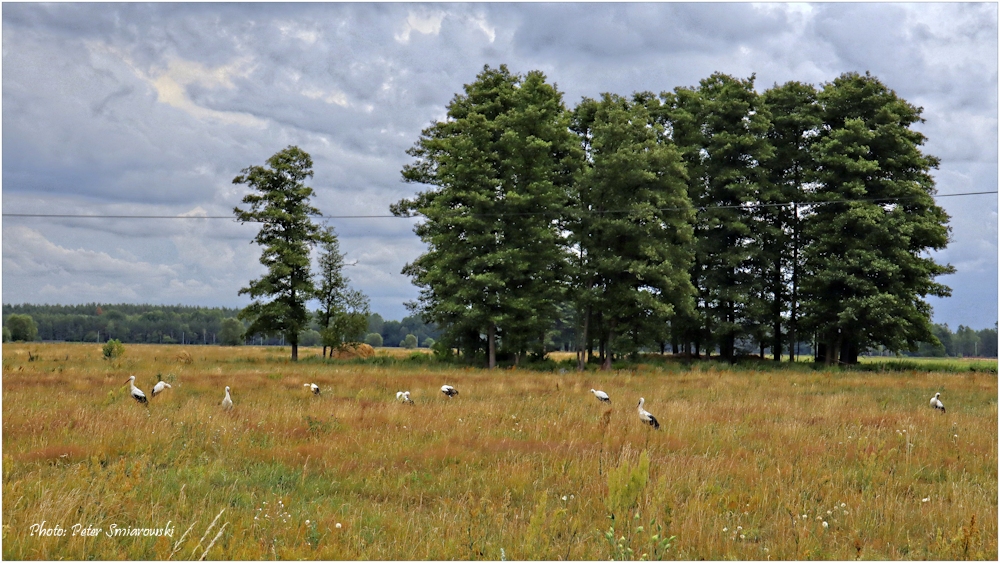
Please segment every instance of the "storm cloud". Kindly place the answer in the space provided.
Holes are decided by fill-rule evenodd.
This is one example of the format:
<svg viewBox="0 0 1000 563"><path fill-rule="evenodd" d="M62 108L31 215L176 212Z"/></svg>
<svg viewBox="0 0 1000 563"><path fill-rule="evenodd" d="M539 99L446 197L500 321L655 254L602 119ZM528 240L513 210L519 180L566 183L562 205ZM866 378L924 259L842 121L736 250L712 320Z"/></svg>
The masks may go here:
<svg viewBox="0 0 1000 563"><path fill-rule="evenodd" d="M237 290L262 271L252 225L199 217L230 216L246 190L231 183L242 168L259 163L288 145L298 145L314 157L316 206L327 215L387 215L389 205L421 189L403 182L399 173L422 129L444 116L446 104L486 65L507 64L513 72L543 71L560 89L568 106L603 92L665 91L693 85L717 70L740 77L755 75L758 91L793 79L820 85L847 71L871 72L908 101L924 108L926 151L943 159L935 175L941 195L997 189L997 4L750 4L630 3L452 4L123 4L3 4L3 212L110 215L187 215L193 219L71 219L6 217L3 222L3 302L8 303L135 302L243 306ZM956 265L958 273L939 279L954 289L953 297L933 300L936 321L983 328L997 321L997 197L988 195L939 199L952 218L952 243L935 258ZM371 297L374 312L400 319L418 292L399 271L424 249L412 231L413 218L334 219L353 283Z"/></svg>

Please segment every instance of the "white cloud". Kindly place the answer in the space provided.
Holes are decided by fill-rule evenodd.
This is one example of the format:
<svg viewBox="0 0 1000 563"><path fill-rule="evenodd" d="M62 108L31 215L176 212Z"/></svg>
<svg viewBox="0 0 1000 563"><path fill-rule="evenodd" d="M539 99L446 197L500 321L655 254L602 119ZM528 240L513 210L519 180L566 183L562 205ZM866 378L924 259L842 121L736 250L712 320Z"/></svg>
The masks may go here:
<svg viewBox="0 0 1000 563"><path fill-rule="evenodd" d="M115 48L93 40L88 45L92 52L117 55L141 79L150 85L156 91L158 101L181 110L200 120L208 119L250 127L261 128L265 126L266 122L247 113L231 111L220 111L200 106L191 99L188 93L188 87L196 85L208 88L222 88L231 90L237 88L232 79L239 77L246 78L254 71L253 58L243 57L225 65L210 67L197 61L184 60L177 57L169 58L165 68L154 67L148 71L143 71L129 55Z"/></svg>
<svg viewBox="0 0 1000 563"><path fill-rule="evenodd" d="M299 92L304 96L311 99L320 99L329 104L335 104L344 107L349 106L346 94L336 90L326 91L316 88L309 88Z"/></svg>
<svg viewBox="0 0 1000 563"><path fill-rule="evenodd" d="M427 35L437 35L440 33L442 22L445 16L443 12L423 15L410 12L406 20L403 31L395 35L395 39L401 43L408 43L413 31Z"/></svg>

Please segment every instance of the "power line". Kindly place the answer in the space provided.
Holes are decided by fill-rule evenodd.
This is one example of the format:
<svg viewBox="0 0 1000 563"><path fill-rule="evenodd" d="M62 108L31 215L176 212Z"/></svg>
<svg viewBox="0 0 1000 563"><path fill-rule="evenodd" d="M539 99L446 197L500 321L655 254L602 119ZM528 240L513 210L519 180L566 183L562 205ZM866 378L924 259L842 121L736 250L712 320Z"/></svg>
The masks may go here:
<svg viewBox="0 0 1000 563"><path fill-rule="evenodd" d="M2 213L2 217L23 218L59 218L82 219L166 219L170 220L211 219L222 219L237 220L232 216L205 215L201 216L155 215L50 214L38 213ZM694 210L760 208L766 207L813 206L831 204L840 204L856 202L896 202L920 198L924 195L886 198L861 198L848 200L783 202L779 203L749 203L726 205L694 206ZM357 219L416 218L424 215L418 213L411 215L320 215L315 217L322 219ZM470 216L516 216L550 214L549 210L535 212L511 212L470 214ZM998 190L948 194L937 194L929 197L936 198L997 194ZM603 214L628 213L634 210L615 210L587 211L588 214ZM678 211L686 208L658 208L657 211Z"/></svg>

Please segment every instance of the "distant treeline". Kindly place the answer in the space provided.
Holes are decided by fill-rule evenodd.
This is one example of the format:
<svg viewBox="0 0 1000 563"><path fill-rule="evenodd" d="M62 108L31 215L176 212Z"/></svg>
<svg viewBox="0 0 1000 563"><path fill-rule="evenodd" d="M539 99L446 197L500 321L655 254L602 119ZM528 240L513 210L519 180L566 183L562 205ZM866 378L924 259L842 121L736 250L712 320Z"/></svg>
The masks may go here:
<svg viewBox="0 0 1000 563"><path fill-rule="evenodd" d="M949 356L954 357L998 357L998 336L997 323L993 329L975 330L960 324L954 334L946 324L934 324L932 330L940 342L937 346L927 343L920 344L916 355L939 357Z"/></svg>
<svg viewBox="0 0 1000 563"><path fill-rule="evenodd" d="M99 304L92 303L83 305L37 305L27 304L2 306L3 326L8 327L8 318L13 314L30 316L37 326L37 341L101 342L116 339L124 343L157 343L216 344L221 343L220 333L224 319L237 318L240 309L219 307L214 308L174 305ZM398 347L408 334L413 334L421 347L428 338L436 339L439 334L435 327L426 324L417 317L405 317L402 321L384 320L379 314L372 314L369 318L368 332L380 334L384 346ZM302 336L302 345L319 345L319 327L312 323ZM258 337L246 341L253 344L278 345L283 343L280 336Z"/></svg>

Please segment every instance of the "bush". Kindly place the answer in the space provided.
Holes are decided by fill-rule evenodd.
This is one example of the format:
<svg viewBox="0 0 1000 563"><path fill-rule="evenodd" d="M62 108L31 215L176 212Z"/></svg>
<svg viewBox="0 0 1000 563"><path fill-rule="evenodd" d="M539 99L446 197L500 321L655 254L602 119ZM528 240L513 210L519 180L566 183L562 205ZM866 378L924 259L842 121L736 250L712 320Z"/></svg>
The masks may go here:
<svg viewBox="0 0 1000 563"><path fill-rule="evenodd" d="M124 345L117 339L111 339L105 343L102 349L104 359L109 360L124 356L125 349Z"/></svg>
<svg viewBox="0 0 1000 563"><path fill-rule="evenodd" d="M319 332L315 330L309 329L301 333L299 337L299 344L302 346L317 346L321 344L322 338Z"/></svg>
<svg viewBox="0 0 1000 563"><path fill-rule="evenodd" d="M28 342L36 340L38 335L38 330L37 325L30 315L13 314L8 317L6 325L10 332L11 340Z"/></svg>
<svg viewBox="0 0 1000 563"><path fill-rule="evenodd" d="M373 347L383 347L383 338L381 334L376 332L368 333L365 339L365 343Z"/></svg>
<svg viewBox="0 0 1000 563"><path fill-rule="evenodd" d="M8 327L4 326L2 329L2 340L3 342L7 342L11 341L11 333Z"/></svg>
<svg viewBox="0 0 1000 563"><path fill-rule="evenodd" d="M230 346L235 346L243 344L244 338L244 327L241 321L235 318L227 318L221 321L220 330L218 334L219 341L221 345ZM164 341L165 343L167 338L165 335Z"/></svg>
<svg viewBox="0 0 1000 563"><path fill-rule="evenodd" d="M435 342L436 341L432 338L429 337L425 339L423 343L423 347L430 348L434 346Z"/></svg>
<svg viewBox="0 0 1000 563"><path fill-rule="evenodd" d="M405 338L400 342L400 347L411 349L417 347L417 339L415 335L411 334L407 334Z"/></svg>

